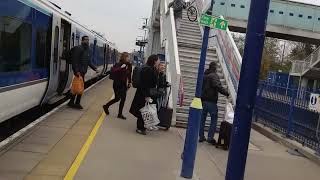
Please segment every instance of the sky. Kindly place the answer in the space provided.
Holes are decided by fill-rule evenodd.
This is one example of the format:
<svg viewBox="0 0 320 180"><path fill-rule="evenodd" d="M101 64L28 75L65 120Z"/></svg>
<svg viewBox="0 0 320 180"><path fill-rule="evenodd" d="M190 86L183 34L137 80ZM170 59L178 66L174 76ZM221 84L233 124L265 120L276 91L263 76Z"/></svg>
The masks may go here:
<svg viewBox="0 0 320 180"><path fill-rule="evenodd" d="M142 18L149 18L151 14L152 4L153 0L50 0L61 6L63 10L65 10L71 13L73 17L83 24L98 32L101 32L105 34L108 40L115 42L120 51L132 51L139 48L135 45L135 41L138 36L142 36L144 33L143 31L138 29L142 27L143 22ZM320 0L289 0L294 1L320 5Z"/></svg>
<svg viewBox="0 0 320 180"><path fill-rule="evenodd" d="M302 2L303 3L316 5L320 6L320 0L289 0L291 1L298 2Z"/></svg>
<svg viewBox="0 0 320 180"><path fill-rule="evenodd" d="M59 5L63 10L71 13L73 17L81 23L98 32L104 33L108 40L112 41L116 44L120 51L128 51L130 52L139 47L135 46L136 37L144 35L144 31L138 29L143 25L143 18L148 18L151 16L152 4L153 0L50 0Z"/></svg>

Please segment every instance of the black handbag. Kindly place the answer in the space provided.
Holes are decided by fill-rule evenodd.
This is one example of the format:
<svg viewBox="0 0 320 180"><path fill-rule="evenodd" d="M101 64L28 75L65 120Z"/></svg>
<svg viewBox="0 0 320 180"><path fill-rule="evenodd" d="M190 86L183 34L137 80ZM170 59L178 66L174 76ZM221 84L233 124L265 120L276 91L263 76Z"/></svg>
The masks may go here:
<svg viewBox="0 0 320 180"><path fill-rule="evenodd" d="M161 93L158 88L151 88L150 91L150 96L155 97L160 97L161 95Z"/></svg>
<svg viewBox="0 0 320 180"><path fill-rule="evenodd" d="M173 109L168 107L170 94L171 94L171 86L170 89L167 100L165 107L160 107L160 108L158 112L158 117L160 121L160 124L157 126L163 127L167 130L171 127L172 121Z"/></svg>

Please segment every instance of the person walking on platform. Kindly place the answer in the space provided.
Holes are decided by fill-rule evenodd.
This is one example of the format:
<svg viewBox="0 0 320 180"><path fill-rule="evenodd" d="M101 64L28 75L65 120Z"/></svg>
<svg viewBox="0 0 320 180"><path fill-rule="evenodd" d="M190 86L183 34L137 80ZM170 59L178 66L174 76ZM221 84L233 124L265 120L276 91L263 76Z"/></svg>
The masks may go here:
<svg viewBox="0 0 320 180"><path fill-rule="evenodd" d="M118 118L125 120L126 120L126 118L123 114L123 110L126 98L127 92L127 91L131 86L132 80L131 76L132 72L132 66L129 59L129 53L125 52L121 55L119 62L114 65L114 66L111 70L111 74L113 81L113 87L115 95L115 98L110 101L105 105L104 104L103 108L106 114L109 114L109 107L115 103L120 101L119 109L118 114Z"/></svg>
<svg viewBox="0 0 320 180"><path fill-rule="evenodd" d="M151 55L148 59L146 65L142 68L140 78L141 76L141 83L137 89L129 112L137 118L137 128L136 132L143 135L146 135L146 128L144 127L144 123L140 110L141 109L145 106L146 102L150 102L155 103L157 102L157 94L154 92L157 90L158 78L158 74L157 67L159 66L160 62L160 61L157 55Z"/></svg>
<svg viewBox="0 0 320 180"><path fill-rule="evenodd" d="M224 88L223 87L221 83L218 75L216 71L217 69L217 65L215 62L211 62L208 69L205 71L204 80L203 78L202 98L201 96L203 107L203 111L201 119L199 135L199 142L207 141L204 135L205 123L207 118L207 114L209 113L211 117L211 121L208 133L208 137L207 142L213 145L217 144L216 143L214 136L216 130L218 114L218 108L217 104L218 100L218 93L220 93L228 97L229 95L228 91Z"/></svg>
<svg viewBox="0 0 320 180"><path fill-rule="evenodd" d="M91 61L92 55L92 53L89 47L89 37L87 36L83 36L81 40L81 45L74 47L71 52L72 52L71 56L72 66L73 71L75 76L79 77L81 75L84 81L86 72L87 74L88 66L98 73L97 67L95 67ZM80 103L81 101L81 95L72 95L69 103L68 104L70 107L78 109L83 109L83 108Z"/></svg>
<svg viewBox="0 0 320 180"><path fill-rule="evenodd" d="M178 31L180 27L180 22L182 18L183 10L184 9L186 8L186 4L184 0L173 0L170 4L169 2L168 8L169 8L173 7L175 22L177 32Z"/></svg>

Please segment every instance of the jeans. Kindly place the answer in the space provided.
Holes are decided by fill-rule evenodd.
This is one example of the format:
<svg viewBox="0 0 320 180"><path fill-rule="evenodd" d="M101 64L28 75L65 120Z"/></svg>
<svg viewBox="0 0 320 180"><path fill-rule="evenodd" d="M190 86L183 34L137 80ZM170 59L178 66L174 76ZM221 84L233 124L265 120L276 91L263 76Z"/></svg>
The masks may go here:
<svg viewBox="0 0 320 180"><path fill-rule="evenodd" d="M200 138L204 138L205 137L204 134L205 124L208 112L210 114L211 120L211 121L208 133L208 141L210 141L214 139L214 135L216 130L218 115L218 108L217 104L210 102L204 101L203 104L203 110L201 118L200 127L199 136Z"/></svg>

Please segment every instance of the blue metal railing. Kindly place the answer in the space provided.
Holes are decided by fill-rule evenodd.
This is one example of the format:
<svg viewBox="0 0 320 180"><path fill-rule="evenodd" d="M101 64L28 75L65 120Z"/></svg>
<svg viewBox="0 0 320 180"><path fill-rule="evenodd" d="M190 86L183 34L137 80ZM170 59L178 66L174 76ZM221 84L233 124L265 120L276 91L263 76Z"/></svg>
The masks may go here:
<svg viewBox="0 0 320 180"><path fill-rule="evenodd" d="M299 142L306 146L315 150L319 150L320 146L319 141L317 137L317 127L319 118L319 114L308 109L310 94L320 92L318 91L313 91L307 88L288 88L284 86L279 85L269 84L265 82L260 82L259 88L257 92L257 96L255 108L255 119L259 122L284 134L288 137L294 139Z"/></svg>

